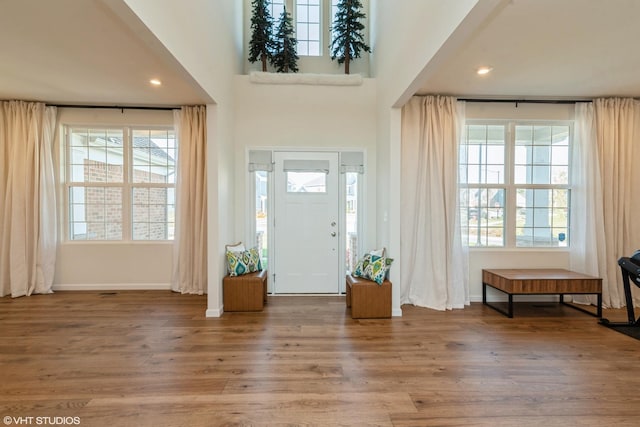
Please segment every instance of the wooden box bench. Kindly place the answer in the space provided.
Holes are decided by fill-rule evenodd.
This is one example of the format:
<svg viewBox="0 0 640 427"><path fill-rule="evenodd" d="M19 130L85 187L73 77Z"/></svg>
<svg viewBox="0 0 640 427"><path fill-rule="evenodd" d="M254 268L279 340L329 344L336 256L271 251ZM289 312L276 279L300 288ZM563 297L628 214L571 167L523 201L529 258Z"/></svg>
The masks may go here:
<svg viewBox="0 0 640 427"><path fill-rule="evenodd" d="M482 269L483 290L483 304L488 306L511 318L513 317L513 295L531 295L558 294L560 298L560 303L598 317L602 317L602 279L563 269ZM595 294L597 298L596 314L582 308L564 302L564 294ZM508 295L507 312L498 307L487 302L487 285Z"/></svg>
<svg viewBox="0 0 640 427"><path fill-rule="evenodd" d="M373 281L359 277L355 277L350 274L346 276L346 306L351 308L351 315L353 319L364 318L390 318L392 311L391 307L392 303L391 282L386 280L380 285Z"/></svg>
<svg viewBox="0 0 640 427"><path fill-rule="evenodd" d="M228 312L241 311L262 311L267 299L267 270L256 272L238 276L227 276L223 278L223 310Z"/></svg>

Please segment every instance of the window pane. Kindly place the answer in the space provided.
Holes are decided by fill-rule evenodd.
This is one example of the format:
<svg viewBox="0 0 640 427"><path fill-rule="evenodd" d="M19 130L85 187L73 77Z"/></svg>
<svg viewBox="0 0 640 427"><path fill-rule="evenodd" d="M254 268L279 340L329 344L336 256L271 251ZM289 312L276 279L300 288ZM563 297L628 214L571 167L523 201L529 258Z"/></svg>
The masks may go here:
<svg viewBox="0 0 640 427"><path fill-rule="evenodd" d="M358 173L345 173L346 185L346 269L347 273L353 271L358 260L358 225L357 221L358 205Z"/></svg>
<svg viewBox="0 0 640 427"><path fill-rule="evenodd" d="M134 130L132 142L132 161L133 165L132 180L135 183L163 183L174 182L175 164L175 137L172 130Z"/></svg>
<svg viewBox="0 0 640 427"><path fill-rule="evenodd" d="M463 239L468 242L468 246L504 246L504 224L505 190L501 188L466 188L461 190L461 218Z"/></svg>
<svg viewBox="0 0 640 427"><path fill-rule="evenodd" d="M255 174L255 206L256 210L255 214L256 228L256 245L260 253L262 265L263 269L267 269L268 265L268 176L268 172L262 171L257 171Z"/></svg>
<svg viewBox="0 0 640 427"><path fill-rule="evenodd" d="M167 240L172 238L174 228L175 216L175 207L173 197L173 192L166 188L142 188L138 187L133 189L132 194L132 210L133 240Z"/></svg>
<svg viewBox="0 0 640 427"><path fill-rule="evenodd" d="M320 46L319 42L309 42L308 53L308 55L313 56L319 56L320 54Z"/></svg>
<svg viewBox="0 0 640 427"><path fill-rule="evenodd" d="M302 42L306 42L309 38L309 25L305 23L299 23L297 27L297 35L298 41Z"/></svg>
<svg viewBox="0 0 640 427"><path fill-rule="evenodd" d="M298 5L297 8L297 18L298 22L309 22L309 18L308 7L305 5Z"/></svg>
<svg viewBox="0 0 640 427"><path fill-rule="evenodd" d="M551 145L551 126L534 126L533 131L533 145Z"/></svg>
<svg viewBox="0 0 640 427"><path fill-rule="evenodd" d="M321 56L320 39L320 4L319 0L298 0L296 8L296 37L298 42L297 47L297 54L302 55Z"/></svg>
<svg viewBox="0 0 640 427"><path fill-rule="evenodd" d="M517 204L519 208L517 212L516 223L516 246L528 247L568 245L568 222L569 190L565 189L517 189Z"/></svg>
<svg viewBox="0 0 640 427"><path fill-rule="evenodd" d="M322 172L297 172L287 171L287 192L292 193L326 193L326 174Z"/></svg>
<svg viewBox="0 0 640 427"><path fill-rule="evenodd" d="M68 164L71 182L123 182L123 135L122 130L105 129L71 128L69 134Z"/></svg>
<svg viewBox="0 0 640 427"><path fill-rule="evenodd" d="M69 202L70 240L117 240L122 239L122 188L96 187L69 187Z"/></svg>
<svg viewBox="0 0 640 427"><path fill-rule="evenodd" d="M505 125L468 125L466 129L466 141L460 157L460 169L467 172L461 172L460 177L462 183L476 183L483 184L487 183L496 184L500 184L504 183L505 177L504 169L505 151Z"/></svg>

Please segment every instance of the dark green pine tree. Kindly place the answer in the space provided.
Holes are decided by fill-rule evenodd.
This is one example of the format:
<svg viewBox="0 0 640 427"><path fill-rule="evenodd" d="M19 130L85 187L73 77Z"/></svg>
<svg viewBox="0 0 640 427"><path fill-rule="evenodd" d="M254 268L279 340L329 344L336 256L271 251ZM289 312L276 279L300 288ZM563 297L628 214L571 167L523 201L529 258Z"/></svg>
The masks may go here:
<svg viewBox="0 0 640 427"><path fill-rule="evenodd" d="M279 19L279 24L275 38L274 49L272 60L272 64L276 67L277 72L298 72L297 61L299 58L296 53L297 40L294 36L294 31L291 14L287 12L285 7Z"/></svg>
<svg viewBox="0 0 640 427"><path fill-rule="evenodd" d="M268 0L252 0L252 10L251 27L252 33L249 45L249 56L248 60L253 64L259 60L262 62L262 72L267 71L267 61L271 59L271 51L273 47L273 37L272 33L273 21L268 8Z"/></svg>
<svg viewBox="0 0 640 427"><path fill-rule="evenodd" d="M359 58L362 51L370 52L370 48L364 41L364 36L362 32L365 28L362 22L366 16L361 10L362 6L361 0L339 0L337 7L337 11L331 29L334 37L330 46L332 60L338 60L339 64L345 63L345 74L349 74L349 69L350 61L356 58Z"/></svg>

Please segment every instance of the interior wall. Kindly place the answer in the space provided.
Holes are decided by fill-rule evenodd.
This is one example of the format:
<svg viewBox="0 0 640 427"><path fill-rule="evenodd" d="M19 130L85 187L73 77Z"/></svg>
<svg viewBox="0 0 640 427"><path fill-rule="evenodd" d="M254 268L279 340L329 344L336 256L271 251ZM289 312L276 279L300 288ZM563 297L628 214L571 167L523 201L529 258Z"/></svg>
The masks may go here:
<svg viewBox="0 0 640 427"><path fill-rule="evenodd" d="M236 211L243 216L236 221L235 235L230 237L227 243L252 240L248 234L246 213L250 211L246 195L250 175L247 170L247 151L252 148L284 148L292 150L327 149L347 150L352 149L365 150L365 199L365 237L368 246L376 244L376 175L376 85L372 79L364 79L362 86L339 86L268 84L252 83L249 76L236 76L234 84L236 96L234 131L235 139L235 180L234 187Z"/></svg>
<svg viewBox="0 0 640 427"><path fill-rule="evenodd" d="M170 285L173 261L173 242L91 242L69 241L63 230L65 220L63 203L66 199L64 186L60 185L58 190L59 212L59 236L60 242L57 249L56 269L54 280L54 290L73 289L169 289ZM60 125L124 125L173 126L173 111L95 109L59 108L58 112ZM59 131L56 138L58 173L62 177L62 160L63 142Z"/></svg>
<svg viewBox="0 0 640 427"><path fill-rule="evenodd" d="M569 262L570 248L550 248L546 249L518 248L470 248L469 258L470 296L471 301L482 301L482 269L494 268L569 268ZM501 119L524 120L574 120L574 104L555 104L509 103L480 103L466 102L466 119ZM533 297L538 300L546 297Z"/></svg>
<svg viewBox="0 0 640 427"><path fill-rule="evenodd" d="M183 0L178 2L173 0L124 0L128 5L197 82L212 98L216 103L231 102L231 86L230 81L233 75L240 73L242 69L243 38L242 21L242 3L237 1Z"/></svg>

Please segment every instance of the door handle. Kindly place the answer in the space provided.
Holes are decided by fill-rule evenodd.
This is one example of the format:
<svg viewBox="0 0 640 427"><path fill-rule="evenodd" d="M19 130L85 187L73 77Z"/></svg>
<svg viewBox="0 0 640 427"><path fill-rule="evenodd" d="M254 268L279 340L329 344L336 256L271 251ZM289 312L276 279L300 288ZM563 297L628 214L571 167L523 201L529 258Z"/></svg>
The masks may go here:
<svg viewBox="0 0 640 427"><path fill-rule="evenodd" d="M337 236L336 235L336 232L332 232L331 235L333 237Z"/></svg>

